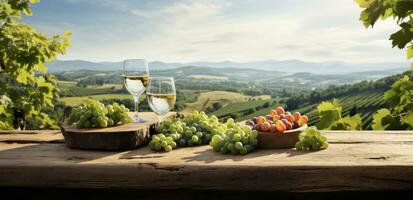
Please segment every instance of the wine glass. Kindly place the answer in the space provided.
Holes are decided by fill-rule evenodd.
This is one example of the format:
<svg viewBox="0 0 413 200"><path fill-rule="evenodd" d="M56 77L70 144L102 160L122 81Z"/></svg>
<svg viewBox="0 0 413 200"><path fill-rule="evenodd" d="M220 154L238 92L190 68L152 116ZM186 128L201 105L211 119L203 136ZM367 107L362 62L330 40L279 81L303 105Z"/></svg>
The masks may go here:
<svg viewBox="0 0 413 200"><path fill-rule="evenodd" d="M159 122L163 121L165 115L174 107L176 100L176 93L174 79L173 77L150 77L146 94L149 106L159 117Z"/></svg>
<svg viewBox="0 0 413 200"><path fill-rule="evenodd" d="M123 62L123 74L122 76L125 87L128 91L133 97L135 105L135 114L133 118L133 122L138 123L146 122L146 120L138 116L138 109L139 99L140 95L144 93L146 89L148 83L149 73L148 65L145 59L128 59Z"/></svg>

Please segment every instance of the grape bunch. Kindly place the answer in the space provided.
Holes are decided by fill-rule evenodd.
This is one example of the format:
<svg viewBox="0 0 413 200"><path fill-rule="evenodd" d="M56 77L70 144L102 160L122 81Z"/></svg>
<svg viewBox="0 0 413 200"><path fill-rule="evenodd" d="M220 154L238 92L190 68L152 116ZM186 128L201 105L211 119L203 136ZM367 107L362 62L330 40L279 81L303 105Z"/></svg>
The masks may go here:
<svg viewBox="0 0 413 200"><path fill-rule="evenodd" d="M226 130L226 126L222 123L219 122L217 117L213 115L209 117L203 112L198 112L196 111L192 113L181 119L169 120L164 121L161 126L156 127L156 131L158 134L153 136L151 141L149 144L152 150L159 151L168 151L172 148L190 146L196 146L209 143L211 139L213 134L220 132L224 132ZM161 144L161 147L158 145ZM171 148L167 147L170 146Z"/></svg>
<svg viewBox="0 0 413 200"><path fill-rule="evenodd" d="M106 106L102 103L98 101L91 98L88 98L83 101L80 106L73 109L67 121L68 124L71 125L75 123L78 128L103 128L107 127L116 126L122 124L130 123L132 120L128 114L129 110L123 105L119 105L115 103Z"/></svg>
<svg viewBox="0 0 413 200"><path fill-rule="evenodd" d="M213 146L221 145L221 143L213 142L210 140L216 136L224 137L226 135L235 131L239 132L242 137L239 143L247 145L243 150L232 151L235 152L250 152L257 143L255 135L254 140L244 139L248 133L252 132L249 127L242 127L238 124L236 124L232 118L228 119L226 123L221 123L215 115L208 116L203 112L198 112L196 111L181 119L169 120L165 120L161 126L156 127L157 134L152 136L152 138L149 144L150 148L155 151L164 151L168 152L178 147L188 147L209 144ZM219 147L215 147L216 150Z"/></svg>
<svg viewBox="0 0 413 200"><path fill-rule="evenodd" d="M224 154L228 153L235 154L239 154L244 155L254 150L254 148L258 142L257 138L258 134L256 130L252 130L249 126L243 127L234 123L233 119L230 118L227 123L228 130L223 134L217 134L213 136L209 146L212 146L214 151L223 153Z"/></svg>
<svg viewBox="0 0 413 200"><path fill-rule="evenodd" d="M299 137L299 141L297 142L295 146L296 150L304 151L307 150L313 151L314 150L318 150L325 149L328 147L327 138L324 136L322 136L316 127L309 127L311 128L307 128L304 132L300 133Z"/></svg>

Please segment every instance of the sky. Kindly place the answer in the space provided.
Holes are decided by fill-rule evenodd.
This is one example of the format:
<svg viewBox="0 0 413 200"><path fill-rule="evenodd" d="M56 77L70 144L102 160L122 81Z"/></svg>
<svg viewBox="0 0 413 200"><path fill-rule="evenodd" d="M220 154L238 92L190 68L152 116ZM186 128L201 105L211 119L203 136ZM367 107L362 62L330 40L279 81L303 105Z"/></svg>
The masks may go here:
<svg viewBox="0 0 413 200"><path fill-rule="evenodd" d="M264 60L287 60L294 59L317 62L330 61L339 61L356 63L379 62L407 62L404 51L391 48L391 43L388 39L391 33L397 31L397 25L393 20L382 21L376 24L374 29L366 29L358 19L361 10L353 0L190 0L41 0L39 4L33 6L33 15L22 20L48 35L60 34L66 31L72 32L71 46L66 55L60 56L59 60L119 61L130 58L145 58L151 61L180 62L207 61L231 61L242 62Z"/></svg>

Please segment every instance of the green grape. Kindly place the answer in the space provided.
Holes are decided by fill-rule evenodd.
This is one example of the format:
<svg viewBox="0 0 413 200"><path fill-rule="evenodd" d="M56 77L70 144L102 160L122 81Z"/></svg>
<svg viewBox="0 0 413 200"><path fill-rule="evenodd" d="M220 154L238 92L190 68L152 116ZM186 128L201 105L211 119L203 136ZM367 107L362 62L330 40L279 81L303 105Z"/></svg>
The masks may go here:
<svg viewBox="0 0 413 200"><path fill-rule="evenodd" d="M228 153L229 152L228 148L227 148L224 146L220 148L220 152L224 154Z"/></svg>
<svg viewBox="0 0 413 200"><path fill-rule="evenodd" d="M249 138L247 137L243 137L242 140L241 140L244 145L247 144L249 144Z"/></svg>
<svg viewBox="0 0 413 200"><path fill-rule="evenodd" d="M212 116L208 117L204 112L194 112L180 119L165 120L163 124L156 127L157 136L158 140L152 137L152 141L157 142L163 148L159 149L166 151L167 146L172 146L171 150L177 147L193 146L205 144L209 144L215 151L223 153L241 154L245 154L252 151L257 141L257 133L248 128L245 128L235 123L234 119L228 119L226 123L219 122L217 116ZM237 147L241 146L239 151L235 146L234 142L238 142ZM116 105L112 105L115 112L117 111ZM155 149L156 144L150 149Z"/></svg>
<svg viewBox="0 0 413 200"><path fill-rule="evenodd" d="M166 139L165 135L161 134L160 133L159 137L161 141L166 140Z"/></svg>
<svg viewBox="0 0 413 200"><path fill-rule="evenodd" d="M83 124L84 129L85 128L89 128L92 127L92 122L90 121L85 121Z"/></svg>
<svg viewBox="0 0 413 200"><path fill-rule="evenodd" d="M172 147L169 145L168 145L164 147L165 152L169 152L172 151Z"/></svg>
<svg viewBox="0 0 413 200"><path fill-rule="evenodd" d="M177 143L175 142L171 142L170 146L171 146L173 149L177 147Z"/></svg>
<svg viewBox="0 0 413 200"><path fill-rule="evenodd" d="M322 136L316 127L308 127L304 132L300 133L299 138L299 140L295 145L296 150L305 151L310 150L308 151L325 149L329 146L328 145L326 137Z"/></svg>
<svg viewBox="0 0 413 200"><path fill-rule="evenodd" d="M168 147L168 143L164 140L162 141L161 142L161 146L165 148L167 145Z"/></svg>
<svg viewBox="0 0 413 200"><path fill-rule="evenodd" d="M174 141L172 137L168 136L167 138L166 136L166 141L169 145L170 144Z"/></svg>
<svg viewBox="0 0 413 200"><path fill-rule="evenodd" d="M240 154L243 155L247 154L248 152L247 148L243 147L242 146L239 150Z"/></svg>
<svg viewBox="0 0 413 200"><path fill-rule="evenodd" d="M241 141L241 135L239 134L234 134L232 138L232 139L234 142L238 142Z"/></svg>
<svg viewBox="0 0 413 200"><path fill-rule="evenodd" d="M157 151L161 150L162 149L162 145L160 143L156 143L154 147L154 150Z"/></svg>
<svg viewBox="0 0 413 200"><path fill-rule="evenodd" d="M236 150L235 149L235 145L233 143L229 143L227 147L230 151Z"/></svg>
<svg viewBox="0 0 413 200"><path fill-rule="evenodd" d="M244 145L240 142L236 142L235 144L235 148L238 150L240 150L243 146Z"/></svg>
<svg viewBox="0 0 413 200"><path fill-rule="evenodd" d="M192 142L196 143L197 141L198 143L199 138L195 135L194 134L191 138Z"/></svg>
<svg viewBox="0 0 413 200"><path fill-rule="evenodd" d="M154 136L154 138L153 136L151 141L156 142L154 143L159 143L160 142L160 138L158 136Z"/></svg>
<svg viewBox="0 0 413 200"><path fill-rule="evenodd" d="M180 147L184 147L186 144L186 140L184 139L180 139L178 143Z"/></svg>
<svg viewBox="0 0 413 200"><path fill-rule="evenodd" d="M196 143L196 145L199 145L203 144L202 139L199 139Z"/></svg>
<svg viewBox="0 0 413 200"><path fill-rule="evenodd" d="M108 126L108 122L104 120L103 120L99 122L100 127L104 128Z"/></svg>
<svg viewBox="0 0 413 200"><path fill-rule="evenodd" d="M203 133L198 131L198 132L195 133L195 134L198 138L202 138L203 137Z"/></svg>
<svg viewBox="0 0 413 200"><path fill-rule="evenodd" d="M191 133L196 133L197 131L196 126L195 128L194 126L190 128Z"/></svg>
<svg viewBox="0 0 413 200"><path fill-rule="evenodd" d="M128 115L128 109L121 109L123 110L116 109L120 106L114 104L106 106L106 107L100 102L91 98L88 98L83 101L79 107L73 109L72 113L69 117L68 122L70 124L76 122L77 127L82 128L91 128L89 127L104 128L110 126L114 126L119 124L123 124L131 122L131 118Z"/></svg>

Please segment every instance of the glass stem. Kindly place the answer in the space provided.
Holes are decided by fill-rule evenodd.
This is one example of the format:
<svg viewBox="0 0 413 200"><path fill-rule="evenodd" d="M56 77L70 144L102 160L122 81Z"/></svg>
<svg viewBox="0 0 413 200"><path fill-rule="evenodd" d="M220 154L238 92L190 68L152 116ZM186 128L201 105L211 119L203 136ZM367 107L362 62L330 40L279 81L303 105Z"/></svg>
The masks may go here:
<svg viewBox="0 0 413 200"><path fill-rule="evenodd" d="M162 124L164 119L165 115L158 115L158 121L161 125Z"/></svg>
<svg viewBox="0 0 413 200"><path fill-rule="evenodd" d="M136 119L139 118L138 111L139 97L141 96L137 95L139 96L133 96L135 105L134 109L135 115L134 116Z"/></svg>

